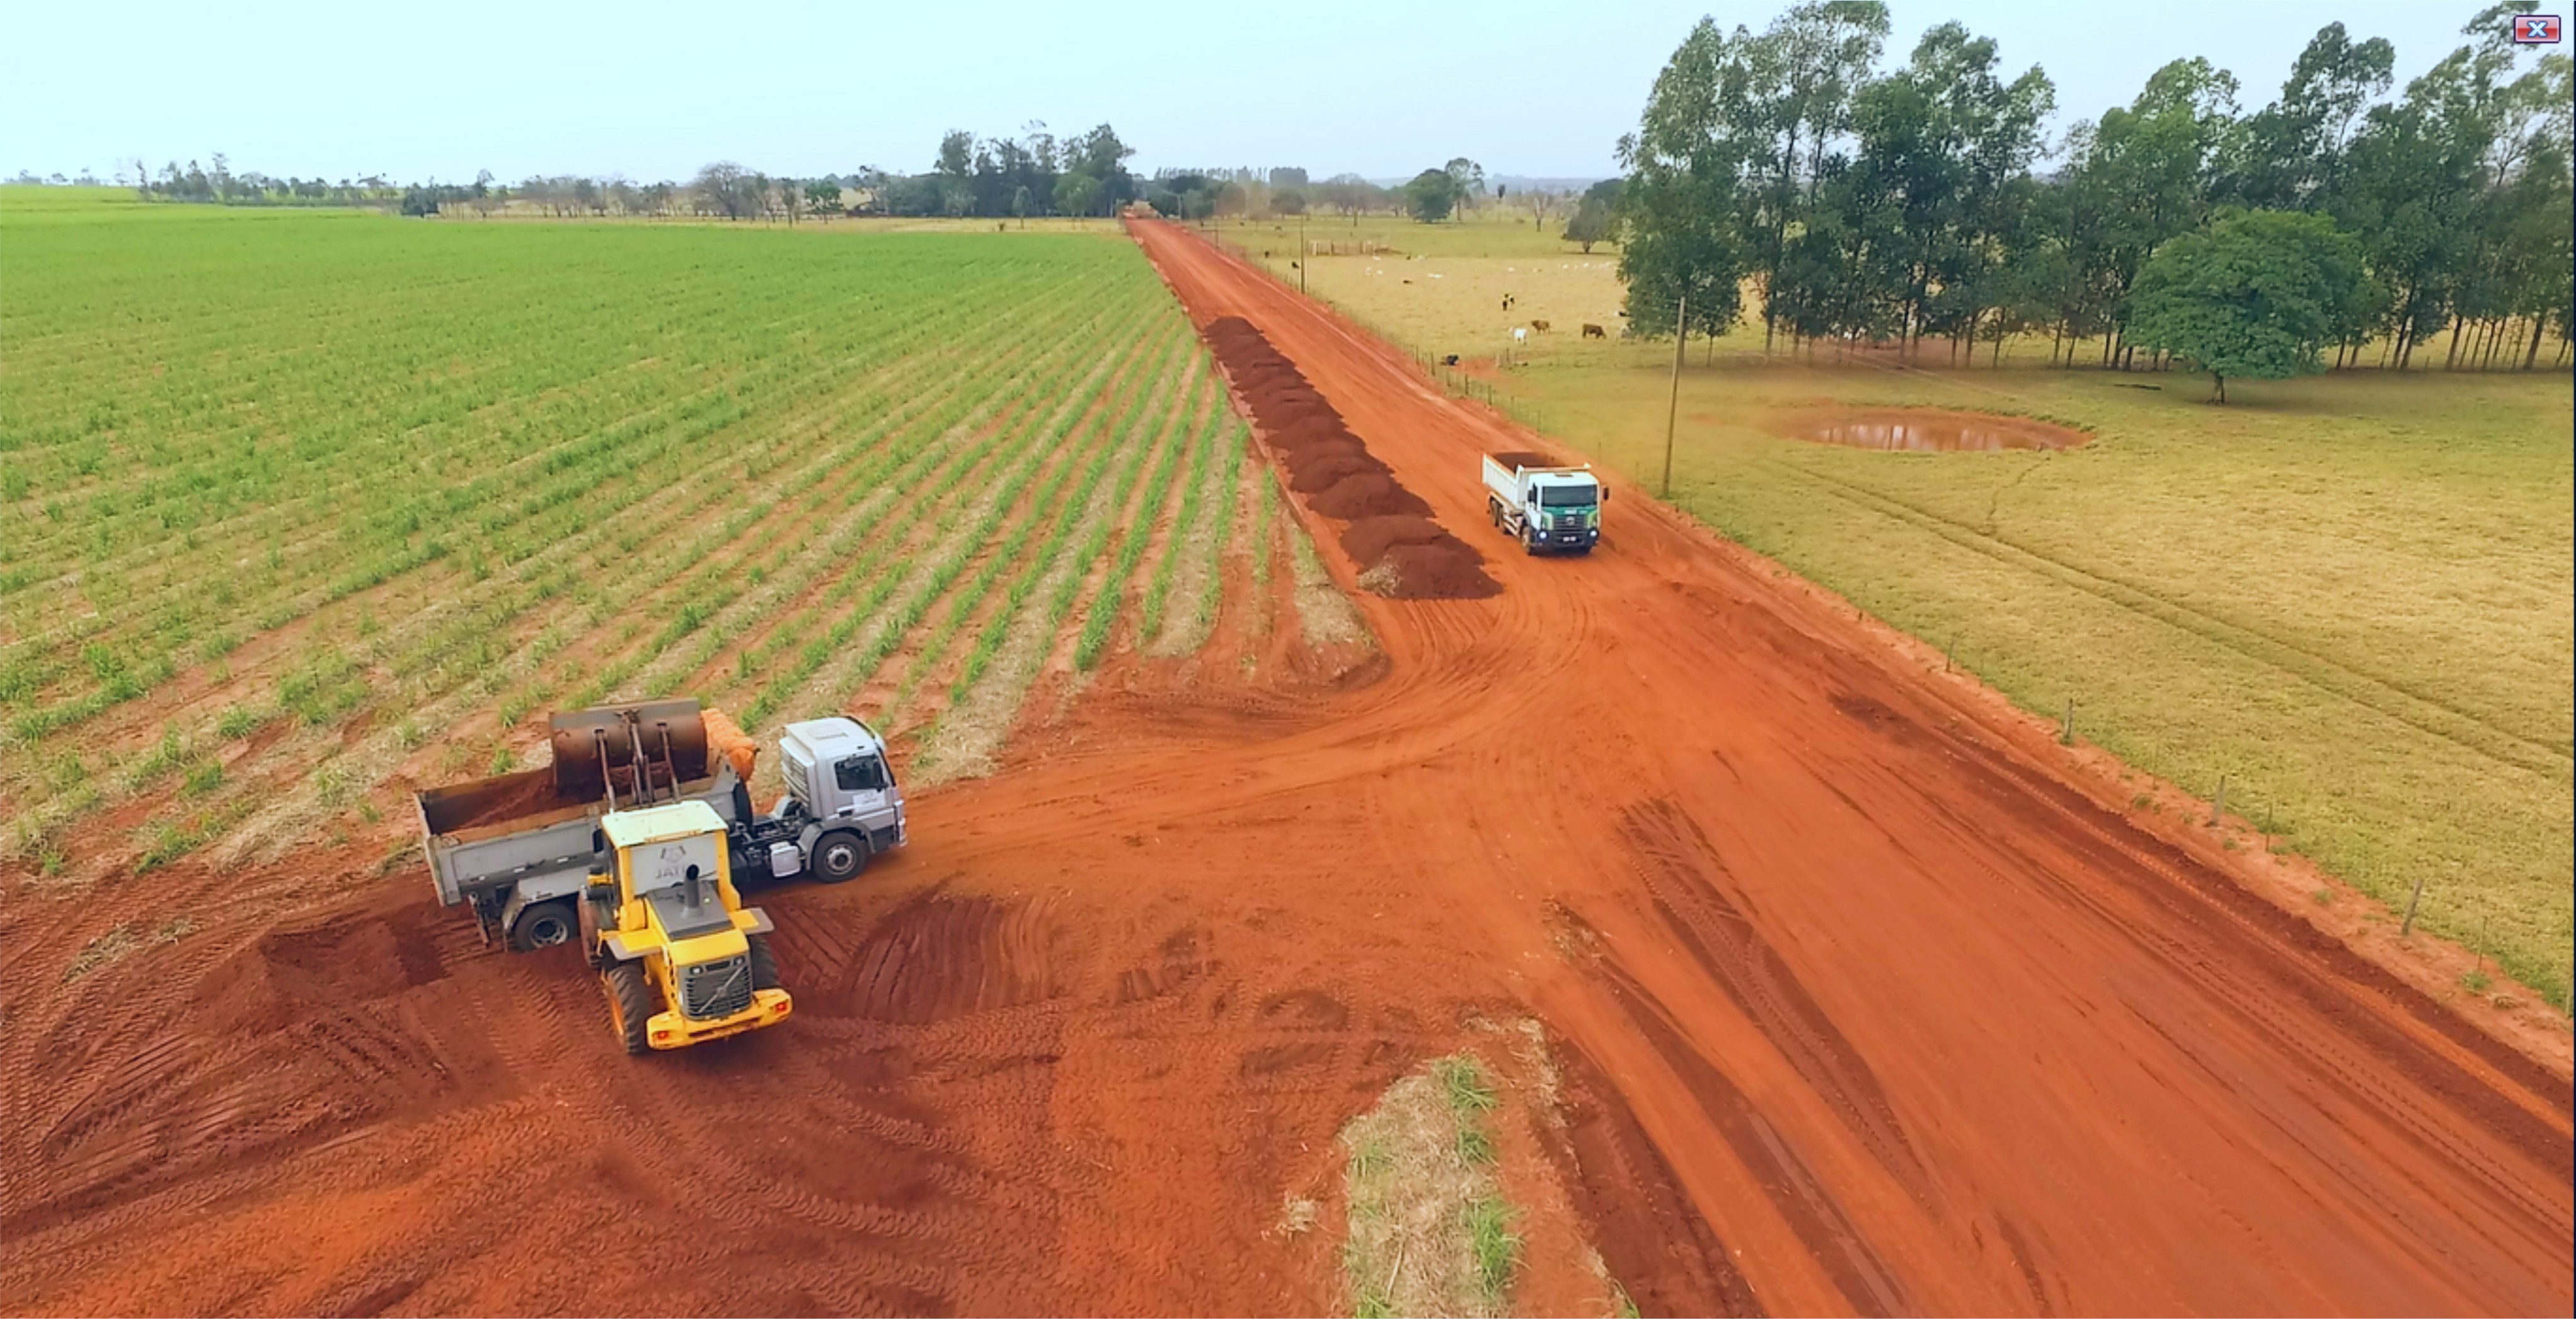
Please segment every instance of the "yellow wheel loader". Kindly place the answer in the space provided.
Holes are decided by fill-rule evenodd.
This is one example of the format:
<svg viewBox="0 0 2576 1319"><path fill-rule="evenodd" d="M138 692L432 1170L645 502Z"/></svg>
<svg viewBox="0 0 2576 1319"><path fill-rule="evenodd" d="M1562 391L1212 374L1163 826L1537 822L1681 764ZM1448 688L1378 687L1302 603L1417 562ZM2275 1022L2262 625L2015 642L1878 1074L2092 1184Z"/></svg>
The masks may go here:
<svg viewBox="0 0 2576 1319"><path fill-rule="evenodd" d="M580 916L585 953L600 975L615 1032L628 1054L678 1048L775 1024L791 1014L792 997L780 987L765 937L773 927L763 911L743 904L732 879L726 822L703 800L682 800L671 804L613 812L602 819L609 865L589 875Z"/></svg>

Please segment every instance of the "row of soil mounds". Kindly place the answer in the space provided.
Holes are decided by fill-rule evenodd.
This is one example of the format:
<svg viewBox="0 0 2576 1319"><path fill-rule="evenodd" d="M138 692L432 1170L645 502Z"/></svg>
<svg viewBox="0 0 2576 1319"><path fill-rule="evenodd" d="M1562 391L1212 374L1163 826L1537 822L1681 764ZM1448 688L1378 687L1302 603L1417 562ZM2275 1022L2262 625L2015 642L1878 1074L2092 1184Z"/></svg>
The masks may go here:
<svg viewBox="0 0 2576 1319"><path fill-rule="evenodd" d="M1360 570L1360 585L1378 594L1405 599L1472 598L1497 594L1501 587L1484 571L1482 555L1431 519L1429 505L1399 482L1312 387L1294 363L1276 350L1259 330L1241 317L1229 316L1212 321L1202 332L1284 469L1291 490L1303 496L1311 511L1344 523L1339 543Z"/></svg>

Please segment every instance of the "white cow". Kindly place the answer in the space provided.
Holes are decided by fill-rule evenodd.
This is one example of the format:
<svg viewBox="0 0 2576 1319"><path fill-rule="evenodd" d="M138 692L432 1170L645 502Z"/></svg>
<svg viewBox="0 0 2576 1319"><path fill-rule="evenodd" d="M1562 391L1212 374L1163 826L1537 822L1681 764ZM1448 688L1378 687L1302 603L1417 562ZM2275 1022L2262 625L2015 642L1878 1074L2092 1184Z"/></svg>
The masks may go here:
<svg viewBox="0 0 2576 1319"><path fill-rule="evenodd" d="M1525 344L1528 333L1527 327L1514 327L1512 331L1513 340L1516 346Z"/></svg>

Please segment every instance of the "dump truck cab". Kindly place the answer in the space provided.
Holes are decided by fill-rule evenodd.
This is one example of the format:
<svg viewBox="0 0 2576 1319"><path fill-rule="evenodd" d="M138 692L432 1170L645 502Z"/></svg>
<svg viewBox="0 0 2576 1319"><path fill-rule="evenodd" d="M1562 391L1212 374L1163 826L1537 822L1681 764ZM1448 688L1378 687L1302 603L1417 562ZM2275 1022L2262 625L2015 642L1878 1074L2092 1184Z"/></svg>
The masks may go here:
<svg viewBox="0 0 2576 1319"><path fill-rule="evenodd" d="M1488 496L1489 516L1496 527L1520 540L1528 554L1548 552L1589 553L1601 538L1601 508L1609 493L1588 466L1544 466L1540 454L1485 454L1480 468Z"/></svg>
<svg viewBox="0 0 2576 1319"><path fill-rule="evenodd" d="M629 1053L673 1049L778 1023L792 1011L792 997L780 987L764 938L773 927L761 909L744 906L731 874L727 823L706 801L686 798L669 804L612 812L601 821L606 866L590 875L582 921L586 951L602 978L616 1032Z"/></svg>
<svg viewBox="0 0 2576 1319"><path fill-rule="evenodd" d="M774 877L794 873L808 856L816 878L837 884L855 876L870 856L890 851L906 843L904 801L888 763L882 738L865 723L844 715L790 723L780 738L781 774L787 791L770 812L770 820L798 824L793 849L769 843L764 857Z"/></svg>

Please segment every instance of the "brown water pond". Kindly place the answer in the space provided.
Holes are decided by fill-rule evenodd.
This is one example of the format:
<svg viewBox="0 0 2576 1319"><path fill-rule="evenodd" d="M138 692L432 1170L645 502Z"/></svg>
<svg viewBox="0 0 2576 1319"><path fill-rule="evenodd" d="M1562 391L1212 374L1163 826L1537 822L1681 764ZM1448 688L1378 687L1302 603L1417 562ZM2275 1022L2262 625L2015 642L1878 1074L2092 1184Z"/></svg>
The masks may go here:
<svg viewBox="0 0 2576 1319"><path fill-rule="evenodd" d="M1943 452L2064 449L2079 446L2091 438L2082 432L2027 418L1919 410L1887 410L1865 412L1794 415L1783 419L1776 430L1789 438L1875 450L1913 452Z"/></svg>

